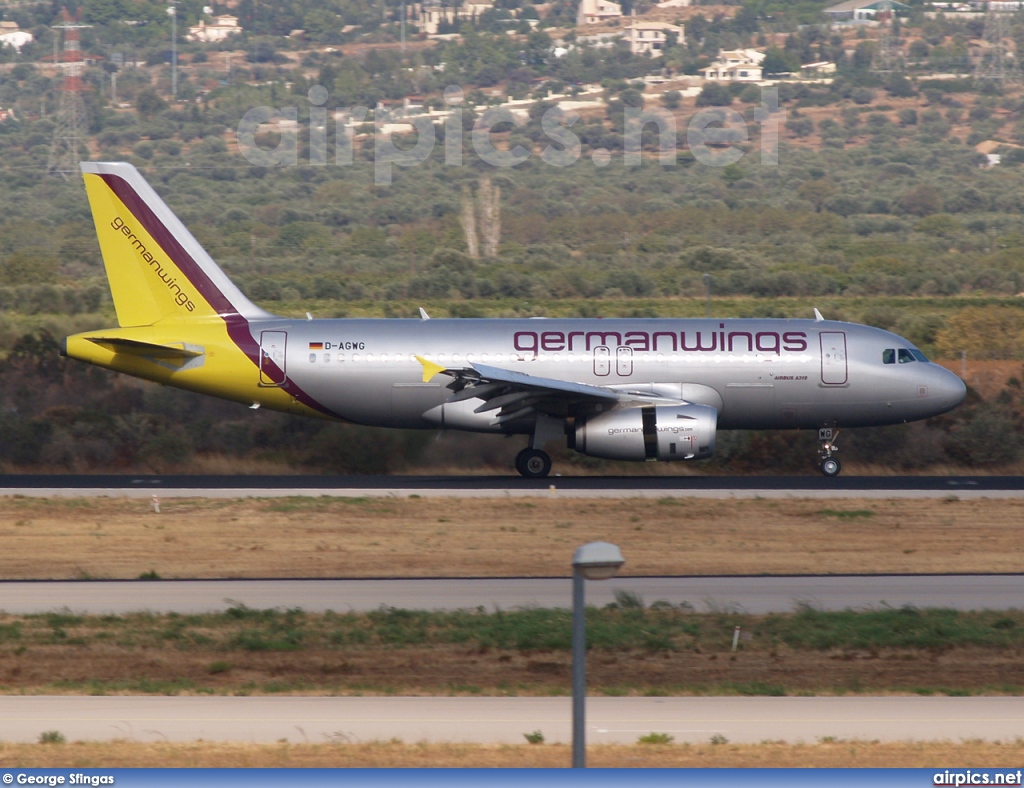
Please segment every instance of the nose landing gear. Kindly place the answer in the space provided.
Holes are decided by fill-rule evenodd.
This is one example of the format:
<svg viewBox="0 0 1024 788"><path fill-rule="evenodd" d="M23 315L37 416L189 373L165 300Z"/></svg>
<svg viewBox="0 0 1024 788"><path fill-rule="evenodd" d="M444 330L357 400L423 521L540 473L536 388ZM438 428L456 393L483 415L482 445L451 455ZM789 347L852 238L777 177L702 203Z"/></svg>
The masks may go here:
<svg viewBox="0 0 1024 788"><path fill-rule="evenodd" d="M819 467L822 473L827 477L833 477L838 476L841 470L841 464L838 459L833 457L831 454L839 448L834 444L840 430L833 426L828 426L819 429L819 440L821 447L819 450L820 463Z"/></svg>

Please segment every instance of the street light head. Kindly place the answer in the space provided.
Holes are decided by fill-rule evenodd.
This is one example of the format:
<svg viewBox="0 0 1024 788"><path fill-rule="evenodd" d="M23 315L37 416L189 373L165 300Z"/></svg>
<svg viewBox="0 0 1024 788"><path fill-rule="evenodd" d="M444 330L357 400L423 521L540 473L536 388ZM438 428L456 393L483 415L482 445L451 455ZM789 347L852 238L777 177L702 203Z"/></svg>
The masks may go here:
<svg viewBox="0 0 1024 788"><path fill-rule="evenodd" d="M587 580L604 580L615 576L625 562L619 546L605 542L592 542L577 548L573 558L573 567L581 573Z"/></svg>

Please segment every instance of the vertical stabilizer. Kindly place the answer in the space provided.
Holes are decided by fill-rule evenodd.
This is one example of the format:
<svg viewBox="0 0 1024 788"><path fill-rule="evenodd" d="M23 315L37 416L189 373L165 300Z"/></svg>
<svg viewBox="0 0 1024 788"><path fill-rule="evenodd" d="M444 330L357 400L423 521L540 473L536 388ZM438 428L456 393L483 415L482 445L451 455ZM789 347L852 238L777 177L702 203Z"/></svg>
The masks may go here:
<svg viewBox="0 0 1024 788"><path fill-rule="evenodd" d="M81 167L119 324L126 327L150 325L162 320L212 317L258 319L272 316L249 301L219 267L146 181L133 165L125 163L82 162Z"/></svg>

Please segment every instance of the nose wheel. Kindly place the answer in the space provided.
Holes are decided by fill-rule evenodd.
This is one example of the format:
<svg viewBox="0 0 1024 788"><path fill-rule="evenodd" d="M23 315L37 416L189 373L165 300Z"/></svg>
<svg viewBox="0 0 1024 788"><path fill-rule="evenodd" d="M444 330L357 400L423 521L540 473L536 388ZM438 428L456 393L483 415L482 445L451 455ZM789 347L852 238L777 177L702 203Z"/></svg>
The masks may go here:
<svg viewBox="0 0 1024 788"><path fill-rule="evenodd" d="M549 475L552 465L551 458L546 452L531 448L525 448L517 455L515 463L516 469L523 477L533 479L544 478Z"/></svg>
<svg viewBox="0 0 1024 788"><path fill-rule="evenodd" d="M830 457L822 460L820 464L821 472L827 477L834 477L840 474L841 468L841 463L835 458Z"/></svg>
<svg viewBox="0 0 1024 788"><path fill-rule="evenodd" d="M833 426L819 428L819 441L820 445L819 456L821 458L819 467L822 473L827 477L833 477L838 476L841 470L841 462L832 456L833 452L838 451L838 447L834 444L840 430Z"/></svg>

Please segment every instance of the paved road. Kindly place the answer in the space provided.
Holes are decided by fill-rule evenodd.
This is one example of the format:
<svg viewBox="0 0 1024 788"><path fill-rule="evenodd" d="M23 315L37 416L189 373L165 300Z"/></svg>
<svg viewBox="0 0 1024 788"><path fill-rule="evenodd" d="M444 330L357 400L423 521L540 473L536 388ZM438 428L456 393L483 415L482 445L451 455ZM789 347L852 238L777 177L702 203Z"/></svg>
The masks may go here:
<svg viewBox="0 0 1024 788"><path fill-rule="evenodd" d="M43 731L58 730L70 740L203 741L230 740L256 742L361 742L397 737L406 742L437 742L524 743L523 735L540 729L549 743L571 741L570 698L238 697L1 696L0 701L0 741L35 742ZM736 743L755 743L765 740L814 743L821 738L880 740L1012 740L1024 737L1024 707L1019 698L873 697L757 698L589 698L587 708L587 743L632 743L649 732L669 733L678 742L706 742L716 734Z"/></svg>
<svg viewBox="0 0 1024 788"><path fill-rule="evenodd" d="M258 609L298 607L309 612L374 610L382 606L415 609L510 609L523 606L570 607L572 582L566 578L447 578L443 579L324 580L81 581L0 581L0 611L19 614L41 613L66 608L76 613L119 614L138 611L192 613L220 610L239 604ZM616 591L634 591L648 604L658 600L690 604L696 611L734 610L752 613L788 612L803 604L826 610L887 606L946 607L962 610L1024 608L1024 575L919 575L909 576L694 577L621 578L587 584L587 603L601 606L614 600Z"/></svg>
<svg viewBox="0 0 1024 788"><path fill-rule="evenodd" d="M658 497L679 496L702 497L939 497L953 494L962 497L1024 497L1024 477L971 476L967 477L889 477L843 476L831 480L820 476L697 477L674 476L636 477L578 477L556 476L540 481L511 476L492 477L368 476L218 476L0 475L0 494L63 496L101 495L138 496L274 497L289 495L471 497L559 495L565 497Z"/></svg>

